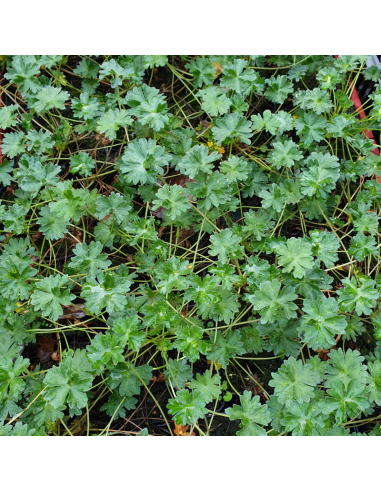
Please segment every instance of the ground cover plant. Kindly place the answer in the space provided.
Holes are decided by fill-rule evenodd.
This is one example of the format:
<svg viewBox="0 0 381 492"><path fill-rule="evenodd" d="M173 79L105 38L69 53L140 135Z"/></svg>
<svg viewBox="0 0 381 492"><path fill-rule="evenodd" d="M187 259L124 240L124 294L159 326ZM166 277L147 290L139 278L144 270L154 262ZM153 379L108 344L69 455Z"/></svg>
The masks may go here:
<svg viewBox="0 0 381 492"><path fill-rule="evenodd" d="M381 415L381 274L379 218L381 201L379 141L381 114L380 69L364 66L368 56L218 55L139 55L11 56L2 56L0 127L2 131L0 273L0 435L317 435L379 435ZM350 98L355 83L361 79L370 83L371 93L364 105L367 117L360 121ZM376 140L365 137L370 128Z"/></svg>

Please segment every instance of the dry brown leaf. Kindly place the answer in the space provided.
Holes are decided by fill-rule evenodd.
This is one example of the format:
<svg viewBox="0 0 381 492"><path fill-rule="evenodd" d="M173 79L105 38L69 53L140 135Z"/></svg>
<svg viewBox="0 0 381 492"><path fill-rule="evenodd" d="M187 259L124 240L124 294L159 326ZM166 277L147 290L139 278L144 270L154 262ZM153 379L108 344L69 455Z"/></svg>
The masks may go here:
<svg viewBox="0 0 381 492"><path fill-rule="evenodd" d="M175 426L174 433L178 436L195 436L195 433L188 433L189 425L184 426L180 425L179 425L174 421Z"/></svg>
<svg viewBox="0 0 381 492"><path fill-rule="evenodd" d="M340 341L341 337L341 335L338 335L335 340L336 342L335 346L334 344L330 349L318 349L314 352L317 352L320 359L324 361L328 361L329 359L328 355L331 350L338 350L338 342Z"/></svg>
<svg viewBox="0 0 381 492"><path fill-rule="evenodd" d="M100 142L102 146L106 146L110 144L112 142L109 139L102 134L96 134L95 137L96 140Z"/></svg>
<svg viewBox="0 0 381 492"><path fill-rule="evenodd" d="M85 312L85 308L84 304L72 304L67 306L63 306L64 315L60 315L58 319L80 319L86 316Z"/></svg>
<svg viewBox="0 0 381 492"><path fill-rule="evenodd" d="M42 235L42 234L39 230L37 231L31 236L33 241L37 241Z"/></svg>
<svg viewBox="0 0 381 492"><path fill-rule="evenodd" d="M154 376L149 380L155 383L161 383L165 381L165 376L163 372L160 372L158 376Z"/></svg>
<svg viewBox="0 0 381 492"><path fill-rule="evenodd" d="M222 69L223 68L221 64L217 62L213 62L212 64L215 69L215 77L216 77L221 73Z"/></svg>
<svg viewBox="0 0 381 492"><path fill-rule="evenodd" d="M51 354L51 359L54 361L58 361L58 363L61 359L59 349L58 349Z"/></svg>
<svg viewBox="0 0 381 492"><path fill-rule="evenodd" d="M56 340L46 337L38 337L37 340L37 356L42 363L44 363L48 362L52 355L55 351L58 351L57 347L57 343Z"/></svg>
<svg viewBox="0 0 381 492"><path fill-rule="evenodd" d="M158 231L158 238L161 239L162 237L162 235L164 231L166 228L166 226L163 226L159 228Z"/></svg>

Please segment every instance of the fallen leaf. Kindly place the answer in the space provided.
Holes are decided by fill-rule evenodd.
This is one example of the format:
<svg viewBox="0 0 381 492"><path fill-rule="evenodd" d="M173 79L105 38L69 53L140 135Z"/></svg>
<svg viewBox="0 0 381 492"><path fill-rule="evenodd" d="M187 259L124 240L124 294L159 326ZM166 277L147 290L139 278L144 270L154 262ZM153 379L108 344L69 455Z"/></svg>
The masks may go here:
<svg viewBox="0 0 381 492"><path fill-rule="evenodd" d="M174 433L178 436L195 436L195 433L188 433L189 425L184 425L186 426L179 425L174 421L175 426Z"/></svg>
<svg viewBox="0 0 381 492"><path fill-rule="evenodd" d="M60 315L58 319L80 319L86 316L85 312L85 308L84 304L72 304L67 306L63 306L64 310L64 314Z"/></svg>
<svg viewBox="0 0 381 492"><path fill-rule="evenodd" d="M215 69L215 72L214 77L216 77L221 73L222 69L223 68L221 64L217 62L213 62L212 64Z"/></svg>
<svg viewBox="0 0 381 492"><path fill-rule="evenodd" d="M154 376L149 380L155 383L161 383L165 381L165 376L163 372L160 372L158 376Z"/></svg>
<svg viewBox="0 0 381 492"><path fill-rule="evenodd" d="M42 363L44 363L48 362L54 352L57 351L56 344L57 346L56 340L46 337L38 337L37 340L37 356Z"/></svg>
<svg viewBox="0 0 381 492"><path fill-rule="evenodd" d="M55 351L51 354L51 359L54 361L58 361L58 363L61 359L59 349Z"/></svg>
<svg viewBox="0 0 381 492"><path fill-rule="evenodd" d="M159 228L158 231L158 238L161 239L162 237L162 235L164 231L166 228L166 226L163 226Z"/></svg>
<svg viewBox="0 0 381 492"><path fill-rule="evenodd" d="M177 244L179 244L183 241L186 241L188 237L190 237L194 232L194 230L192 226L188 229L186 229L182 227L180 228L179 233L177 240ZM190 264L188 267L190 269L192 268Z"/></svg>
<svg viewBox="0 0 381 492"><path fill-rule="evenodd" d="M211 125L209 121L207 120L201 120L200 123L202 133L204 131Z"/></svg>
<svg viewBox="0 0 381 492"><path fill-rule="evenodd" d="M37 241L42 235L42 234L39 230L37 231L31 236L33 241Z"/></svg>
<svg viewBox="0 0 381 492"><path fill-rule="evenodd" d="M112 142L109 139L102 134L96 134L95 137L96 140L100 142L102 146L106 146L110 144Z"/></svg>
<svg viewBox="0 0 381 492"><path fill-rule="evenodd" d="M329 359L328 355L331 350L338 350L338 342L340 341L341 337L341 335L338 335L335 340L336 344L334 345L329 349L318 349L314 352L317 352L320 359L324 361L328 361Z"/></svg>

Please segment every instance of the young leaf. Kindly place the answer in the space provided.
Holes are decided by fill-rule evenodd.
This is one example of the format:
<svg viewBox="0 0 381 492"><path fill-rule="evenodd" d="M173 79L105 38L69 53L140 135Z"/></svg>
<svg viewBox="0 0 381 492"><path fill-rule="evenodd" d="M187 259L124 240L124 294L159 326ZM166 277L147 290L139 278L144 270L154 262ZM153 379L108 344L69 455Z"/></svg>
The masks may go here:
<svg viewBox="0 0 381 492"><path fill-rule="evenodd" d="M363 233L359 233L351 239L350 246L348 250L349 254L354 256L357 261L363 261L366 256L374 255L377 256L378 254L378 250L376 244L375 238L369 236L365 236Z"/></svg>
<svg viewBox="0 0 381 492"><path fill-rule="evenodd" d="M221 380L220 376L216 373L212 378L210 371L207 370L203 375L196 373L196 380L192 380L189 384L190 388L198 392L202 395L204 401L207 403L211 402L219 396L221 392L220 384Z"/></svg>
<svg viewBox="0 0 381 492"><path fill-rule="evenodd" d="M107 384L111 390L118 388L119 394L122 397L126 396L131 397L140 393L141 386L149 384L149 380L152 376L152 368L146 364L134 367L128 362L121 362L114 368L110 370L110 375Z"/></svg>
<svg viewBox="0 0 381 492"><path fill-rule="evenodd" d="M197 87L201 87L203 84L208 85L212 84L214 79L215 70L210 61L206 59L200 57L196 57L196 59L191 61L185 65L185 66L194 77L194 85Z"/></svg>
<svg viewBox="0 0 381 492"><path fill-rule="evenodd" d="M117 131L121 128L125 128L133 122L132 118L128 114L127 110L110 109L98 119L97 131L103 134L111 140L116 138Z"/></svg>
<svg viewBox="0 0 381 492"><path fill-rule="evenodd" d="M347 323L344 316L338 316L337 314L339 307L335 299L331 297L327 298L322 294L314 300L305 299L303 306L304 316L302 316L299 330L299 334L302 341L307 343L309 347L314 350L321 349L328 349L335 344L335 335L344 334Z"/></svg>
<svg viewBox="0 0 381 492"><path fill-rule="evenodd" d="M245 351L241 340L241 336L239 331L235 330L236 331L229 331L226 335L226 339L221 332L218 332L216 340L215 339L215 335L210 335L210 339L212 343L208 356L212 362L217 362L222 365L223 368L226 368L229 362L229 359L238 355L242 355Z"/></svg>
<svg viewBox="0 0 381 492"><path fill-rule="evenodd" d="M267 425L271 419L268 407L259 403L260 398L258 395L252 398L252 393L248 391L244 391L243 395L240 396L241 405L234 404L232 408L227 408L225 412L231 420L240 420L240 431L236 432L238 436L267 436L266 431L259 425Z"/></svg>
<svg viewBox="0 0 381 492"><path fill-rule="evenodd" d="M62 91L62 89L57 87L50 87L48 86L41 89L36 95L31 98L32 103L30 107L35 109L39 113L44 113L54 108L62 110L66 108L64 104L68 99L70 95L67 91Z"/></svg>
<svg viewBox="0 0 381 492"><path fill-rule="evenodd" d="M337 252L340 246L340 242L339 241L333 232L321 231L316 230L310 232L311 244L311 251L313 255L317 256L319 261L323 261L326 267L330 268L337 262L338 258Z"/></svg>
<svg viewBox="0 0 381 492"><path fill-rule="evenodd" d="M226 96L225 92L221 88L214 86L210 86L203 90L198 92L198 96L204 101L201 106L204 111L213 117L227 113L231 105L231 101Z"/></svg>
<svg viewBox="0 0 381 492"><path fill-rule="evenodd" d="M285 166L288 168L292 168L296 162L299 162L303 158L303 154L298 150L298 146L291 140L288 140L283 143L281 142L274 142L273 144L274 150L269 153L269 162L273 163L276 169L280 169Z"/></svg>
<svg viewBox="0 0 381 492"><path fill-rule="evenodd" d="M95 166L95 161L91 158L89 154L83 152L79 152L78 154L71 156L70 161L70 172L74 174L74 173L78 173L83 176L88 177L92 175L92 171Z"/></svg>
<svg viewBox="0 0 381 492"><path fill-rule="evenodd" d="M209 412L205 406L205 402L201 393L197 391L189 392L186 388L176 392L176 398L168 400L167 407L171 415L174 415L176 423L181 425L194 424L196 423L198 419L203 419L203 415Z"/></svg>
<svg viewBox="0 0 381 492"><path fill-rule="evenodd" d="M290 92L292 92L293 88L293 84L287 81L287 76L283 75L279 75L275 77L273 76L266 81L268 85L267 91L265 93L265 97L272 102L278 104L282 104L285 100Z"/></svg>
<svg viewBox="0 0 381 492"><path fill-rule="evenodd" d="M359 280L360 286L357 285L356 277L352 276L350 279L346 278L342 279L343 288L338 290L337 292L339 296L339 302L341 309L349 312L355 309L357 314L360 316L361 314L370 315L376 304L376 300L379 298L379 294L375 287L375 282L368 278L364 278L360 277Z"/></svg>
<svg viewBox="0 0 381 492"><path fill-rule="evenodd" d="M214 167L212 163L216 161L222 157L215 151L209 154L209 149L201 145L196 146L192 147L178 163L177 167L180 171L182 173L188 176L192 179L201 172L204 173L211 173Z"/></svg>
<svg viewBox="0 0 381 492"><path fill-rule="evenodd" d="M105 367L111 370L117 364L124 361L123 353L126 345L126 338L118 336L107 331L105 334L97 334L92 340L91 345L87 347L88 358L92 363L93 368L97 370L99 373L103 372Z"/></svg>
<svg viewBox="0 0 381 492"><path fill-rule="evenodd" d="M352 380L360 383L366 383L368 378L367 367L361 363L365 360L364 359L357 350L348 349L345 354L341 348L336 351L334 350L329 352L330 364L326 366L325 385L327 387L331 387L334 382L342 382L346 388Z"/></svg>
<svg viewBox="0 0 381 492"><path fill-rule="evenodd" d="M86 243L77 243L75 248L72 250L75 255L74 258L70 261L69 266L82 274L86 274L87 280L90 282L95 282L95 277L99 274L102 269L105 269L111 265L111 261L107 259L107 255L102 253L103 247L101 243L92 241L88 246Z"/></svg>
<svg viewBox="0 0 381 492"><path fill-rule="evenodd" d="M220 168L220 172L225 175L229 183L232 183L245 180L248 178L249 168L249 163L244 158L240 158L236 156L231 156L230 158L222 162Z"/></svg>
<svg viewBox="0 0 381 492"><path fill-rule="evenodd" d="M59 316L63 314L62 305L68 305L75 299L75 295L71 294L67 287L63 291L60 289L65 288L69 280L68 276L58 274L56 275L52 275L43 279L37 283L35 290L31 297L31 304L37 307L35 308L42 311L43 316L50 316L53 321L57 320Z"/></svg>
<svg viewBox="0 0 381 492"><path fill-rule="evenodd" d="M161 207L165 208L167 216L172 220L174 220L184 212L191 207L191 206L186 195L186 190L181 186L175 184L169 187L166 183L156 194L157 199L153 201L154 209Z"/></svg>
<svg viewBox="0 0 381 492"><path fill-rule="evenodd" d="M18 105L12 104L14 105L4 106L0 109L0 128L4 130L14 125L17 121L17 114L15 114L16 110L18 109Z"/></svg>
<svg viewBox="0 0 381 492"><path fill-rule="evenodd" d="M143 125L147 125L155 131L160 131L169 120L168 110L164 95L159 93L158 89L144 85L141 87L136 87L127 93L126 102L130 107L128 114L137 117L139 122Z"/></svg>
<svg viewBox="0 0 381 492"><path fill-rule="evenodd" d="M131 314L127 317L118 317L114 319L111 325L111 331L116 334L122 339L126 339L127 343L128 349L137 352L141 347L146 337L146 333L143 331L143 327L137 315Z"/></svg>
<svg viewBox="0 0 381 492"><path fill-rule="evenodd" d="M275 280L263 282L255 293L246 295L247 300L253 304L253 308L261 313L261 322L264 324L274 322L278 317L285 316L288 320L296 317L297 306L292 301L297 298L294 288L287 286L280 292L281 286L279 280L273 279Z"/></svg>
<svg viewBox="0 0 381 492"><path fill-rule="evenodd" d="M249 210L245 216L245 225L242 230L247 234L252 234L257 241L261 240L267 230L272 228L275 224L270 215L269 215L260 208L256 213L252 210Z"/></svg>
<svg viewBox="0 0 381 492"><path fill-rule="evenodd" d="M155 183L156 179L156 174L163 174L163 167L167 165L173 157L165 153L165 148L156 145L156 140L138 139L128 144L127 149L121 159L120 169L122 173L125 173L127 182L135 184L139 182L143 184L148 183Z"/></svg>
<svg viewBox="0 0 381 492"><path fill-rule="evenodd" d="M352 418L356 417L360 412L367 410L371 405L365 395L366 387L355 380L350 381L347 387L342 381L338 380L331 383L331 387L327 391L329 396L320 402L319 405L322 411L327 415L334 414L337 424L341 424L346 421L346 417Z"/></svg>
<svg viewBox="0 0 381 492"><path fill-rule="evenodd" d="M248 145L250 144L251 130L251 122L247 121L245 117L241 117L239 113L231 113L215 120L215 125L212 129L212 133L218 145L224 143L228 144L238 139L239 140Z"/></svg>
<svg viewBox="0 0 381 492"><path fill-rule="evenodd" d="M314 388L321 380L318 372L309 365L303 365L302 360L297 360L293 357L291 357L281 365L277 373L271 373L273 378L268 385L274 388L274 394L277 396L279 403L286 405L286 407L290 407L294 401L300 404L309 402L314 397Z"/></svg>
<svg viewBox="0 0 381 492"><path fill-rule="evenodd" d="M176 339L173 344L173 347L180 351L182 351L184 355L189 361L193 363L197 361L200 357L200 352L204 353L206 349L206 342L202 342L203 334L203 329L199 326L195 326L187 323L183 323L177 328L176 333Z"/></svg>
<svg viewBox="0 0 381 492"><path fill-rule="evenodd" d="M213 234L210 238L210 242L212 243L212 247L208 251L210 255L214 256L218 256L219 262L223 264L227 263L229 258L233 259L233 260L242 258L243 248L239 243L241 239L239 236L234 235L230 229L225 229L218 233Z"/></svg>
<svg viewBox="0 0 381 492"><path fill-rule="evenodd" d="M63 404L68 404L70 409L73 411L82 409L86 404L88 400L87 392L91 389L93 377L91 374L91 366L86 357L86 351L77 349L75 353L71 353L61 362L59 366L53 366L45 376L44 383L48 388L44 397L54 408L59 409Z"/></svg>
<svg viewBox="0 0 381 492"><path fill-rule="evenodd" d="M192 371L190 367L185 360L174 360L169 358L167 362L167 368L163 370L166 380L170 381L173 387L177 389L181 389L185 387L185 383L192 378Z"/></svg>

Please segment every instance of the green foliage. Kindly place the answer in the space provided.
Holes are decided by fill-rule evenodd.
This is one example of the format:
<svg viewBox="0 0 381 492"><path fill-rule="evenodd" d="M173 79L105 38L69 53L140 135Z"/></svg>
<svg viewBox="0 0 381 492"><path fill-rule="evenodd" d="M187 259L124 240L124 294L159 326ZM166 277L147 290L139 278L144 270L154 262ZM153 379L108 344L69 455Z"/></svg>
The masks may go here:
<svg viewBox="0 0 381 492"><path fill-rule="evenodd" d="M70 158L70 170L73 174L78 173L83 176L87 177L91 176L93 167L94 168L95 164L94 160L86 153L81 152Z"/></svg>
<svg viewBox="0 0 381 492"><path fill-rule="evenodd" d="M211 236L210 241L212 245L211 249L209 250L209 254L213 256L218 256L218 259L221 264L224 264L228 262L228 257L232 259L241 259L242 257L243 247L239 245L240 240L239 236L234 235L231 230L226 229L217 234L216 233Z"/></svg>
<svg viewBox="0 0 381 492"><path fill-rule="evenodd" d="M339 382L343 383L346 388L353 379L359 383L365 383L367 380L367 367L362 363L364 359L357 350L348 349L345 354L341 348L337 351L331 351L329 355L330 359L330 365L327 366L325 380L326 378L325 387L331 387L333 383Z"/></svg>
<svg viewBox="0 0 381 492"><path fill-rule="evenodd" d="M261 318L261 322L265 324L274 322L278 318L286 317L286 319L291 319L296 317L297 306L293 302L297 297L293 288L288 286L281 290L281 285L278 280L275 279L271 281L266 281L262 283L257 291L253 294L247 295L247 299L252 303L255 310L260 312Z"/></svg>
<svg viewBox="0 0 381 492"><path fill-rule="evenodd" d="M365 236L363 233L359 233L351 239L351 243L348 252L356 258L356 260L361 261L367 256L372 255L378 255L378 250L376 246L376 242L374 238L369 236Z"/></svg>
<svg viewBox="0 0 381 492"><path fill-rule="evenodd" d="M218 144L222 144L223 143L228 144L238 140L249 145L250 144L251 130L251 123L237 113L233 113L220 118L215 119L215 127L212 128L212 133Z"/></svg>
<svg viewBox="0 0 381 492"><path fill-rule="evenodd" d="M287 82L287 77L284 75L280 76L272 77L266 81L268 85L265 95L268 100L277 104L282 104L286 98L289 93L293 90L293 85L289 82Z"/></svg>
<svg viewBox="0 0 381 492"><path fill-rule="evenodd" d="M252 397L252 393L246 390L240 398L241 406L235 404L233 407L226 410L226 414L229 416L230 420L240 420L240 430L236 435L243 436L267 436L266 431L259 425L265 425L269 423L271 419L267 406L259 404L259 396Z"/></svg>
<svg viewBox="0 0 381 492"><path fill-rule="evenodd" d="M335 188L335 184L340 175L337 157L326 154L313 152L306 161L308 165L308 170L304 171L301 176L301 185L303 193L308 196L316 196L319 198L325 199L329 193Z"/></svg>
<svg viewBox="0 0 381 492"><path fill-rule="evenodd" d="M67 275L52 275L39 281L31 297L31 303L39 310L41 310L43 316L51 316L52 320L57 320L59 316L63 314L62 305L68 305L71 301L75 299L75 295L70 294L70 290L66 287L69 280Z"/></svg>
<svg viewBox="0 0 381 492"><path fill-rule="evenodd" d="M122 276L115 274L113 273L99 274L94 282L89 281L83 284L82 295L86 300L86 308L91 312L97 315L104 309L109 313L123 310L127 303L127 300L125 296L133 282L132 281L134 274L126 276Z"/></svg>
<svg viewBox="0 0 381 492"><path fill-rule="evenodd" d="M310 245L300 238L295 238L291 237L285 244L280 243L275 246L276 251L279 256L279 264L283 266L283 272L287 273L292 272L293 276L297 278L301 278L305 275L306 269L313 267L313 262Z"/></svg>
<svg viewBox="0 0 381 492"><path fill-rule="evenodd" d="M278 399L279 403L286 405L289 408L294 401L300 404L309 402L313 398L315 385L319 383L321 379L318 372L311 367L311 365L303 365L302 360L297 360L293 357L291 357L286 361L285 361L277 373L272 373L273 378L269 383L270 386L274 388L274 393Z"/></svg>
<svg viewBox="0 0 381 492"><path fill-rule="evenodd" d="M231 105L231 101L227 98L224 92L220 87L212 86L202 91L199 91L198 96L202 98L203 101L202 106L203 110L208 113L212 116L216 116L225 114L229 109Z"/></svg>
<svg viewBox="0 0 381 492"><path fill-rule="evenodd" d="M143 416L153 419L172 418L179 424L190 425L189 433L210 435L220 428L213 418L240 421L229 425L240 435L263 435L272 432L304 436L380 433L374 425L381 406L381 350L379 216L381 185L377 179L381 162L374 139L364 138L364 128L377 132L381 119L381 93L378 67L365 68L366 56L275 55L7 55L3 60L3 105L0 109L0 128L2 132L0 264L0 435L30 435L107 434L118 429L135 434ZM350 98L353 87L348 80L371 80L373 89L366 103L367 122L361 125ZM153 434L162 428L152 421ZM218 400L224 400L224 409L218 410Z"/></svg>
<svg viewBox="0 0 381 492"><path fill-rule="evenodd" d="M350 381L348 385L345 385L342 381L336 380L338 381L332 381L331 386L327 391L328 396L324 400L320 402L320 407L325 414L333 414L338 425L341 424L349 417L351 419L355 418L360 413L366 410L371 406L365 395L366 389L364 385L354 380Z"/></svg>
<svg viewBox="0 0 381 492"><path fill-rule="evenodd" d="M187 175L192 179L201 172L204 173L210 173L213 169L212 163L219 159L220 157L216 151L209 154L209 152L207 148L201 145L191 148L180 161L177 166L182 173Z"/></svg>
<svg viewBox="0 0 381 492"><path fill-rule="evenodd" d="M127 114L137 117L139 122L143 125L147 125L155 131L159 131L169 121L169 117L167 105L165 101L165 97L156 89L143 84L142 88L136 87L127 93L126 102L130 108Z"/></svg>
<svg viewBox="0 0 381 492"><path fill-rule="evenodd" d="M104 133L106 137L112 140L115 138L120 127L125 128L132 123L132 118L128 114L126 110L122 110L116 109L114 110L110 109L99 118L98 122L97 129L100 133Z"/></svg>
<svg viewBox="0 0 381 492"><path fill-rule="evenodd" d="M58 367L53 366L44 379L44 383L47 389L44 397L53 407L57 409L63 405L68 405L70 410L70 414L74 415L85 406L88 400L87 392L91 389L93 377L91 374L92 366L87 360L85 351L77 349L76 352L71 351Z"/></svg>
<svg viewBox="0 0 381 492"><path fill-rule="evenodd" d="M245 353L245 349L243 347L243 342L241 342L241 336L239 331L229 331L225 338L219 331L216 338L212 334L210 338L213 343L209 352L208 351L208 356L211 361L220 363L225 369L230 359L237 355L241 355Z"/></svg>
<svg viewBox="0 0 381 492"><path fill-rule="evenodd" d="M338 258L337 252L340 246L339 240L335 237L334 233L326 231L320 231L316 230L310 232L311 244L311 251L314 256L316 256L319 261L323 261L326 267L329 268L333 266L336 262Z"/></svg>
<svg viewBox="0 0 381 492"><path fill-rule="evenodd" d="M154 206L155 204L155 209L162 207L166 209L166 213L171 220L175 220L177 216L181 215L181 214L191 207L185 194L185 191L183 187L178 185L173 185L170 187L165 184L156 194L157 199L153 201Z"/></svg>
<svg viewBox="0 0 381 492"><path fill-rule="evenodd" d="M126 338L107 332L105 335L99 334L94 337L91 344L87 349L88 353L88 358L91 362L94 369L103 372L105 367L111 369L120 362L124 361L123 354L126 342Z"/></svg>
<svg viewBox="0 0 381 492"><path fill-rule="evenodd" d="M209 371L205 371L204 375L196 374L196 380L192 380L189 384L190 388L198 392L202 395L204 402L208 403L219 397L221 391L220 384L221 378L217 373L212 377Z"/></svg>
<svg viewBox="0 0 381 492"><path fill-rule="evenodd" d="M109 388L112 390L118 389L119 395L122 397L126 396L131 397L139 394L142 385L147 385L152 374L152 368L146 364L138 367L134 367L130 364L125 362L121 362L111 369L108 384Z"/></svg>
<svg viewBox="0 0 381 492"><path fill-rule="evenodd" d="M177 424L185 425L196 423L198 419L203 417L208 411L205 407L205 402L201 393L197 391L190 392L185 389L177 391L175 399L169 399L167 407L169 411L174 417Z"/></svg>
<svg viewBox="0 0 381 492"><path fill-rule="evenodd" d="M260 209L257 213L251 210L245 215L245 226L243 227L243 231L255 237L255 239L259 241L264 235L266 231L273 227L275 223L267 213Z"/></svg>
<svg viewBox="0 0 381 492"><path fill-rule="evenodd" d="M378 292L375 288L375 282L368 278L360 278L359 281L360 286L359 287L355 277L351 277L350 279L346 278L342 280L343 288L338 291L340 308L348 312L352 311L354 308L358 315L364 314L369 315L376 304L376 300L380 297Z"/></svg>
<svg viewBox="0 0 381 492"><path fill-rule="evenodd" d="M44 114L45 112L54 108L62 110L65 109L64 103L66 102L69 97L69 93L66 91L62 91L62 89L48 86L49 87L44 87L34 96L30 97L31 102L30 107L34 109L38 112Z"/></svg>
<svg viewBox="0 0 381 492"><path fill-rule="evenodd" d="M191 60L190 63L186 64L186 67L193 76L194 78L194 84L196 87L200 87L204 84L212 84L214 77L215 70L211 63L208 59L204 59L200 57L197 57L196 60Z"/></svg>
<svg viewBox="0 0 381 492"><path fill-rule="evenodd" d="M280 169L285 166L289 168L293 167L295 163L300 161L303 157L303 154L298 150L298 146L292 141L290 140L283 142L274 142L273 145L274 149L269 155L270 162L272 162L276 169Z"/></svg>
<svg viewBox="0 0 381 492"><path fill-rule="evenodd" d="M111 265L111 261L107 259L107 254L101 254L103 248L101 242L91 242L88 247L85 243L77 243L77 244L73 251L74 257L69 264L70 269L82 274L86 274L88 281L95 281L95 277L99 275L101 271Z"/></svg>
<svg viewBox="0 0 381 492"><path fill-rule="evenodd" d="M3 106L0 110L0 128L4 130L10 127L14 126L14 125L17 121L17 116L14 112L18 109L18 105L11 105L9 106Z"/></svg>
<svg viewBox="0 0 381 492"><path fill-rule="evenodd" d="M345 334L346 322L345 317L337 315L339 307L334 298L327 298L322 295L313 300L305 299L303 306L304 315L302 318L299 330L300 330L302 341L307 343L313 350L320 349L328 349L335 344L335 335L341 335Z"/></svg>
<svg viewBox="0 0 381 492"><path fill-rule="evenodd" d="M172 157L165 153L165 149L157 145L155 140L138 139L127 146L120 165L121 172L126 174L126 178L129 183L137 184L139 182L143 184L155 182L155 175L163 173L163 167L169 163Z"/></svg>
<svg viewBox="0 0 381 492"><path fill-rule="evenodd" d="M174 360L170 358L167 362L167 368L164 372L167 381L169 381L173 388L181 389L184 388L186 382L192 378L192 373L191 369L185 360Z"/></svg>

